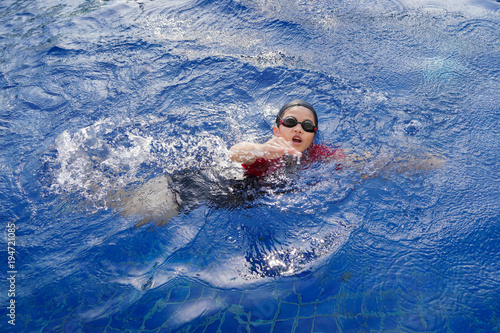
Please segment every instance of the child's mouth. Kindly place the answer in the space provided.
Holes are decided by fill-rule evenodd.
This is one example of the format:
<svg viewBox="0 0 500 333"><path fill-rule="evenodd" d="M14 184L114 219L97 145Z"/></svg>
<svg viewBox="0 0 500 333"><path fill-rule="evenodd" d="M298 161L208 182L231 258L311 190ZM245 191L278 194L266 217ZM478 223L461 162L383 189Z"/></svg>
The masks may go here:
<svg viewBox="0 0 500 333"><path fill-rule="evenodd" d="M296 137L295 137L291 139L293 140L292 141L297 144L303 143L302 142L302 140L300 138Z"/></svg>

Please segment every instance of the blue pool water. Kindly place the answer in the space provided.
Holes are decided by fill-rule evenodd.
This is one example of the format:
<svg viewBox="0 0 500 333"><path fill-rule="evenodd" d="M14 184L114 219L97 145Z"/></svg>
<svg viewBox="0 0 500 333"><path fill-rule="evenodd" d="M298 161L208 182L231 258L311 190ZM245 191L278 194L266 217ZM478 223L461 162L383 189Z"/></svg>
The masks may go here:
<svg viewBox="0 0 500 333"><path fill-rule="evenodd" d="M223 0L219 1L45 0L3 0L0 4L0 196L2 231L0 331L22 332L500 332L500 207L499 203L500 39L500 2L492 0L347 0L343 1ZM242 168L228 160L228 148L241 140L261 142L270 136L275 113L285 102L295 98L307 99L318 109L320 123L319 141L357 153L372 152L373 160L361 170L321 164L288 176L278 184L252 185L243 180ZM159 225L152 222L136 228L141 214L124 215L121 200L166 174L185 197L181 213ZM430 154L444 158L446 164L435 170L399 170L376 167L394 155L415 163ZM9 260L9 245L17 252Z"/></svg>

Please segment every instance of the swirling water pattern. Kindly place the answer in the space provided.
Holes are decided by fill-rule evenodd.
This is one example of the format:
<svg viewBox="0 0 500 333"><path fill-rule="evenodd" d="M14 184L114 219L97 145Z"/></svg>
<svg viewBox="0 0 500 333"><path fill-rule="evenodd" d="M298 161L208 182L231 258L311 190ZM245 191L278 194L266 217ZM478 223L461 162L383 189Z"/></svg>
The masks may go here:
<svg viewBox="0 0 500 333"><path fill-rule="evenodd" d="M499 171L500 3L492 0L430 1L403 0L289 1L268 0L178 1L27 1L11 0L0 3L0 83L1 189L2 223L17 223L17 325L9 325L3 312L0 328L19 332L400 332L491 332L500 331ZM320 141L355 151L421 157L427 152L445 157L445 166L431 172L390 172L365 180L367 170L337 170L333 165L317 165L284 179L283 187L245 187L241 168L228 160L228 147L241 140L261 141L269 137L277 108L296 96L311 101L320 113ZM163 226L148 224L136 229L137 217L119 214L120 191L134 191L165 173L190 193L185 209ZM2 305L9 301L5 292L1 294Z"/></svg>

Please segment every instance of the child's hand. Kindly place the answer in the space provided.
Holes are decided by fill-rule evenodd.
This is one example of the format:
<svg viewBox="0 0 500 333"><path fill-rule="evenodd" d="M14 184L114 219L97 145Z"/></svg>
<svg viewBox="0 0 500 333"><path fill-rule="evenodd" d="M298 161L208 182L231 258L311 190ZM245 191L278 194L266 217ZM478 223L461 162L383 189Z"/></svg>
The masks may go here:
<svg viewBox="0 0 500 333"><path fill-rule="evenodd" d="M240 142L229 149L231 161L246 164L248 165L260 158L271 159L275 159L287 154L300 158L303 154L293 147L292 144L281 137L275 137L263 144L258 144L246 142Z"/></svg>
<svg viewBox="0 0 500 333"><path fill-rule="evenodd" d="M286 155L292 155L297 157L301 157L302 153L295 149L290 142L287 142L284 138L280 137L274 137L265 143L261 145L262 156L267 159L275 159L281 156Z"/></svg>

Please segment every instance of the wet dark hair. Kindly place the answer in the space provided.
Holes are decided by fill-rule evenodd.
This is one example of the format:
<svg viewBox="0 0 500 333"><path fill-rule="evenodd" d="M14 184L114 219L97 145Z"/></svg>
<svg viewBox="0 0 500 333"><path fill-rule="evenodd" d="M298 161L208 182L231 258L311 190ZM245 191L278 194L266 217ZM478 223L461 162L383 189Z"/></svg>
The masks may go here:
<svg viewBox="0 0 500 333"><path fill-rule="evenodd" d="M276 124L279 128L281 118L287 109L288 109L295 106L302 106L308 109L312 112L314 116L315 126L318 127L318 118L315 110L313 106L309 103L303 100L299 99L296 99L290 102L289 102L282 107L279 112L276 119Z"/></svg>

